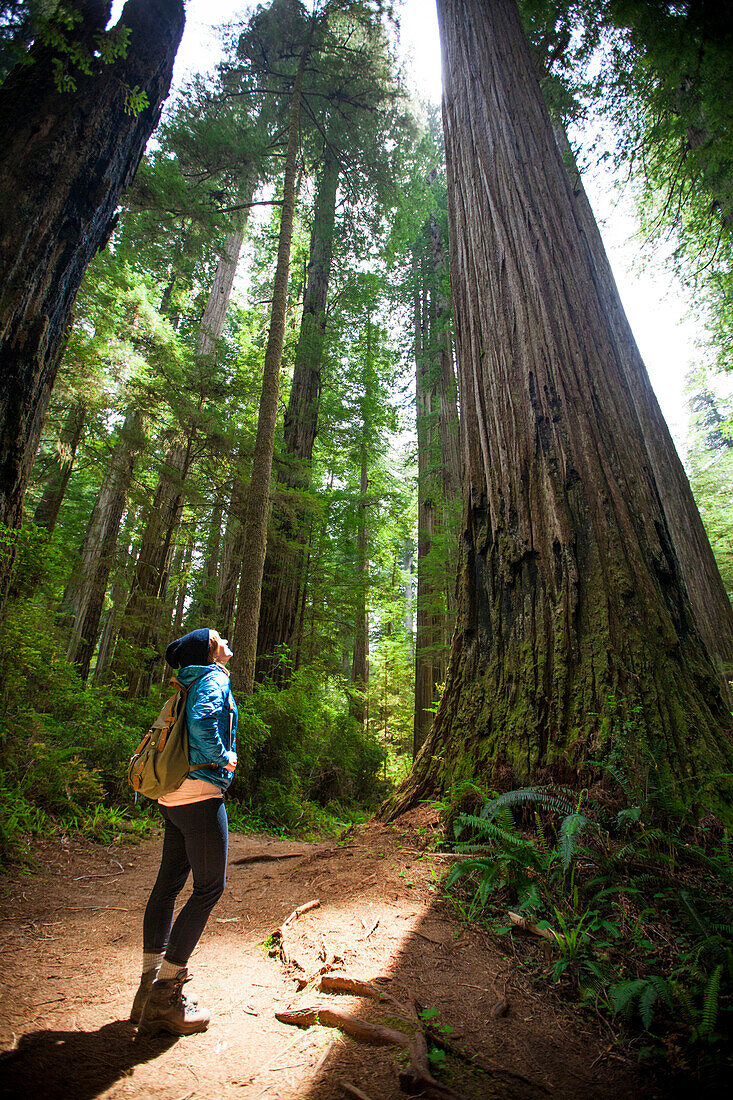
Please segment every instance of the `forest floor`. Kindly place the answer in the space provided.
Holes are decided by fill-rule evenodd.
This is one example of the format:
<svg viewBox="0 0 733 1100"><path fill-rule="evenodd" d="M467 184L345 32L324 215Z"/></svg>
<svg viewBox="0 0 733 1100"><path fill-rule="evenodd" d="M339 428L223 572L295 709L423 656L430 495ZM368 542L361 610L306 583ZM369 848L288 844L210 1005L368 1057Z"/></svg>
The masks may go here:
<svg viewBox="0 0 733 1100"><path fill-rule="evenodd" d="M516 1100L546 1096L587 1099L666 1096L616 1047L608 1027L539 987L481 931L459 923L437 885L450 860L431 851L431 811L420 809L389 826L369 822L341 840L307 844L263 836L232 834L227 888L191 961L191 990L213 1015L208 1032L190 1037L137 1040L128 1013L139 975L142 914L159 860L159 837L133 847L104 847L74 839L51 839L40 849L36 870L0 877L0 1004L0 1096L53 1098L158 1097L174 1100L245 1098L335 1100L344 1096L338 1081L345 1080L375 1100L401 1097L396 1072L406 1064L406 1054L393 1046L371 1046L320 1025L304 1031L275 1019L287 1006L325 1004L395 1028L396 1011L354 996L296 991L297 965L288 966L262 946L294 909L317 898L320 904L290 923L285 946L308 975L336 956L333 972L372 981L403 1004L412 996L422 1006L438 1009L434 1022L451 1027L454 1046L476 1057L473 1066L449 1054L440 1076L465 1097ZM504 1016L491 1013L500 1000L510 1005Z"/></svg>

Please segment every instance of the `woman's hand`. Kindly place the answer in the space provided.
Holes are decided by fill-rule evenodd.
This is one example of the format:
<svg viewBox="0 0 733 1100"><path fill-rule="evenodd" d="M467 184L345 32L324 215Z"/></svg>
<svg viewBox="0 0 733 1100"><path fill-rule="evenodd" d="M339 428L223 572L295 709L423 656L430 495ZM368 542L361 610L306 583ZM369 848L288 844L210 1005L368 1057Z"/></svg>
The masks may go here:
<svg viewBox="0 0 733 1100"><path fill-rule="evenodd" d="M233 754L233 758L230 762L225 765L225 769L232 772L236 769L238 759L236 754L237 753Z"/></svg>

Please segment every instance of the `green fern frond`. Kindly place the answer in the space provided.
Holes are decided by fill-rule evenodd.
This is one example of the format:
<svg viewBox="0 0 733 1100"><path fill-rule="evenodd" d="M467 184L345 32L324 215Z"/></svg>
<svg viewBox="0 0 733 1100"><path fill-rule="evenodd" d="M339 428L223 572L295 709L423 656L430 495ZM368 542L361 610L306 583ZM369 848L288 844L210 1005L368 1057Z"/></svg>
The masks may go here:
<svg viewBox="0 0 733 1100"><path fill-rule="evenodd" d="M489 821L475 815L463 814L458 820L462 828L470 827L484 838L509 845L518 849L533 850L532 844L516 833L502 827L493 821ZM461 851L461 845L457 845L457 849Z"/></svg>
<svg viewBox="0 0 733 1100"><path fill-rule="evenodd" d="M709 979L704 993L701 1016L701 1021L698 1034L707 1036L711 1035L714 1030L717 1019L718 1011L719 993L724 964L719 964L715 969Z"/></svg>
<svg viewBox="0 0 733 1100"><path fill-rule="evenodd" d="M565 815L572 814L575 810L576 793L569 788L541 787L528 787L507 792L488 802L482 809L482 816L489 818L496 816L497 812L504 807L521 806L531 803L536 803L540 808L553 811Z"/></svg>
<svg viewBox="0 0 733 1100"><path fill-rule="evenodd" d="M565 817L560 828L559 847L563 869L567 871L571 863L577 847L577 839L584 828L591 823L589 817L575 812Z"/></svg>
<svg viewBox="0 0 733 1100"><path fill-rule="evenodd" d="M635 999L641 994L647 983L645 979L633 979L617 984L612 991L612 1002L614 1015L621 1015L627 1018L630 1017Z"/></svg>

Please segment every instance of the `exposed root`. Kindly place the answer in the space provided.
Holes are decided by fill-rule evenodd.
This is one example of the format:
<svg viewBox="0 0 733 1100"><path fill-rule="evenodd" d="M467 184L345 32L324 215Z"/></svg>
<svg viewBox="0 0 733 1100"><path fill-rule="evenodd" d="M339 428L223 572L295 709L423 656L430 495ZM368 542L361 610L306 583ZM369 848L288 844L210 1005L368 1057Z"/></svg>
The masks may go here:
<svg viewBox="0 0 733 1100"><path fill-rule="evenodd" d="M350 1014L322 1005L318 1005L274 1013L276 1019L283 1023L294 1025L303 1028L307 1028L317 1024L324 1026L336 1027L355 1038L376 1045L394 1045L409 1050L412 1037L395 1029L361 1020Z"/></svg>

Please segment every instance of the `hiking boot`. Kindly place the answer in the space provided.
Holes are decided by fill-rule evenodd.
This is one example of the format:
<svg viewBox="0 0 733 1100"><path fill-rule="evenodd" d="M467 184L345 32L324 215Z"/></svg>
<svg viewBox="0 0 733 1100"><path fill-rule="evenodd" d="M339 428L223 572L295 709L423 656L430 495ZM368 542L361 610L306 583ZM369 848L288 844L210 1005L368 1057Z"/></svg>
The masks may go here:
<svg viewBox="0 0 733 1100"><path fill-rule="evenodd" d="M155 980L143 1009L139 1023L138 1034L148 1036L155 1035L161 1032L167 1032L173 1035L182 1036L204 1031L208 1026L210 1018L209 1014L198 1007L195 1001L188 1001L182 991L184 984L190 980L185 967L175 978L168 980Z"/></svg>
<svg viewBox="0 0 733 1100"><path fill-rule="evenodd" d="M140 1020L143 1008L147 1000L158 971L159 967L153 967L142 974L139 986L134 998L132 1007L130 1013L130 1019L133 1023L138 1024Z"/></svg>

